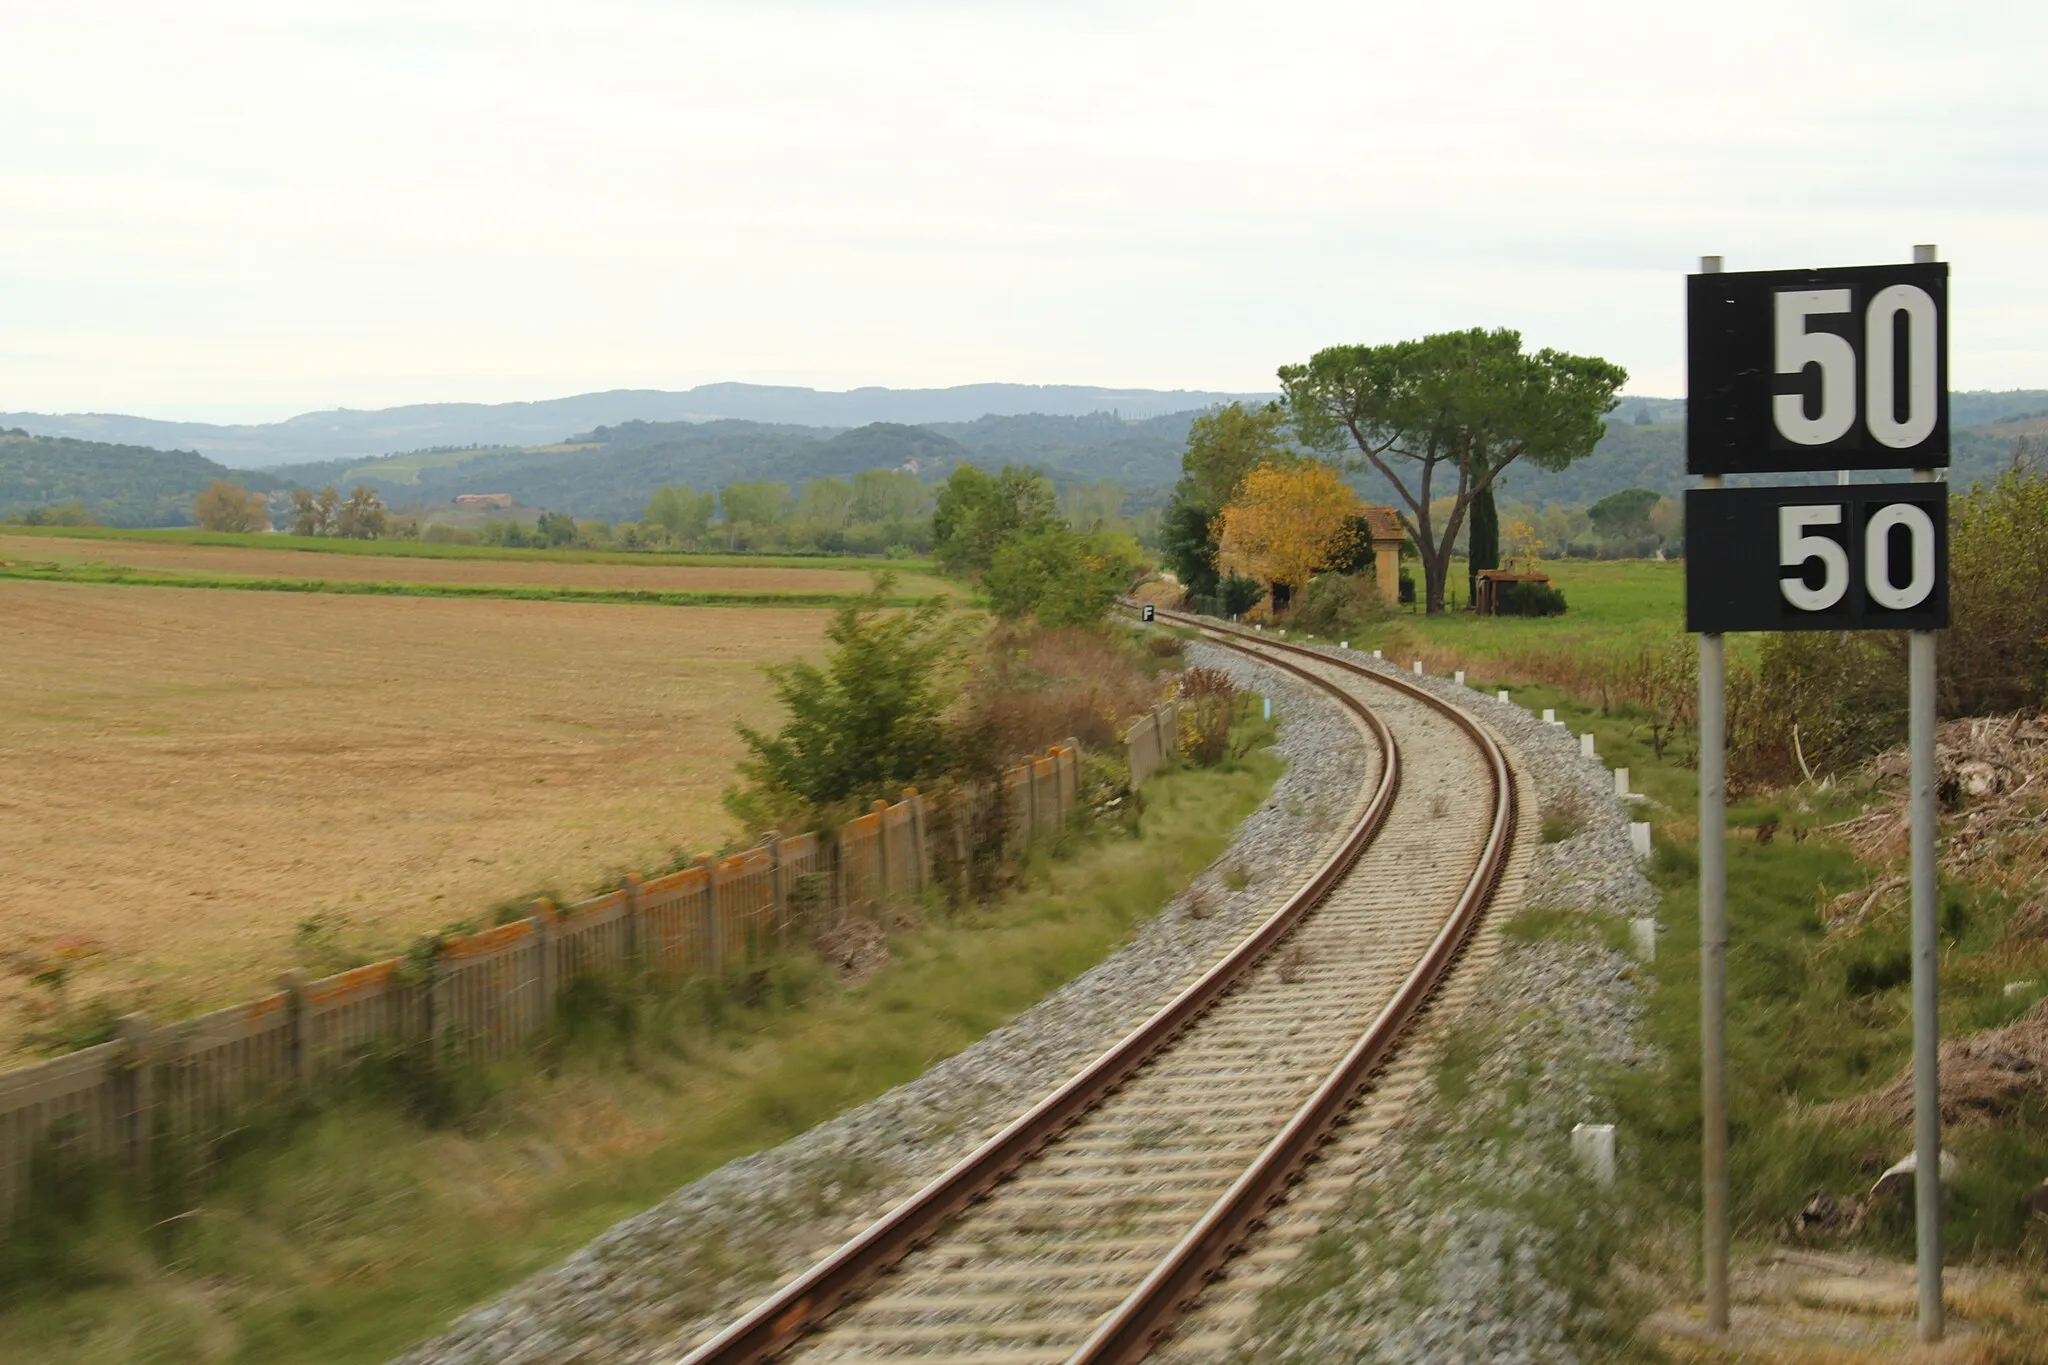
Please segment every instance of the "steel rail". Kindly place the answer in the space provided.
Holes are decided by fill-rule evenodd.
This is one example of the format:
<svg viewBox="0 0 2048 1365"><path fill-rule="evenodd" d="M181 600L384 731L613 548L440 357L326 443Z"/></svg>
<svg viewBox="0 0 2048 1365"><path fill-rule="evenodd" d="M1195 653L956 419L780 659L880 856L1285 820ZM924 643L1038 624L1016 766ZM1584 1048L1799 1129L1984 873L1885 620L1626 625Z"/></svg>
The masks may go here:
<svg viewBox="0 0 2048 1365"><path fill-rule="evenodd" d="M1234 987L1341 880L1378 834L1399 789L1401 759L1391 732L1369 706L1286 659L1241 650L1326 691L1360 719L1379 744L1382 757L1380 780L1361 818L1340 847L1293 897L1229 954L1174 999L1057 1090L900 1205L685 1357L680 1365L750 1365L775 1359L872 1281L937 1234L952 1219L1028 1161L1063 1130L1104 1100Z"/></svg>
<svg viewBox="0 0 2048 1365"><path fill-rule="evenodd" d="M1173 1250L1068 1359L1068 1365L1118 1365L1143 1359L1256 1231L1343 1120L1417 1012L1433 992L1477 924L1505 866L1517 813L1513 783L1501 747L1469 715L1403 679L1318 651L1170 613L1161 614L1212 633L1256 641L1262 648L1311 656L1324 663L1392 686L1445 713L1473 739L1487 759L1495 796L1493 822L1483 854L1452 913L1397 993L1297 1114Z"/></svg>

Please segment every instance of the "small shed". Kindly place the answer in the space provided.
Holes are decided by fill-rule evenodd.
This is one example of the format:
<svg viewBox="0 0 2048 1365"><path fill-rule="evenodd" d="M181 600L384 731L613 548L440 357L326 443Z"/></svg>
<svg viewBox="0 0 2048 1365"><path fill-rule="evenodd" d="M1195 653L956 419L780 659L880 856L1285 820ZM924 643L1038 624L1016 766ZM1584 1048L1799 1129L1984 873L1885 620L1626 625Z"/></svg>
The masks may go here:
<svg viewBox="0 0 2048 1365"><path fill-rule="evenodd" d="M1373 549L1376 581L1383 598L1390 604L1399 604L1399 590L1400 554L1409 539L1394 507L1375 506L1366 508L1364 514Z"/></svg>
<svg viewBox="0 0 2048 1365"><path fill-rule="evenodd" d="M1549 575L1541 573L1518 573L1492 569L1478 571L1475 608L1479 615L1488 616L1496 614L1497 595L1501 584L1529 582L1538 583L1548 586L1551 581Z"/></svg>

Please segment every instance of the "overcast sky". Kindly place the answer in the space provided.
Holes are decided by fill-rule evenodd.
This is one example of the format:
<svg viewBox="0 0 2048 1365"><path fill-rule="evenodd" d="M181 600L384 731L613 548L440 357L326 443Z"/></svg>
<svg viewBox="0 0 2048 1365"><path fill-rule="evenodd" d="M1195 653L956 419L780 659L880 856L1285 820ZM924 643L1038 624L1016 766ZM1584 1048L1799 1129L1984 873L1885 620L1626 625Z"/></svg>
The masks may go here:
<svg viewBox="0 0 2048 1365"><path fill-rule="evenodd" d="M1626 364L1634 393L1682 393L1682 277L1706 251L1741 269L1901 260L1929 240L1953 263L1952 383L1959 389L2048 386L2048 4L1827 3L1239 3L537 3L3 2L0 30L0 410L98 410L228 420L432 400L498 401L731 379L837 387L1006 381L1257 390L1320 346L1483 324Z"/></svg>

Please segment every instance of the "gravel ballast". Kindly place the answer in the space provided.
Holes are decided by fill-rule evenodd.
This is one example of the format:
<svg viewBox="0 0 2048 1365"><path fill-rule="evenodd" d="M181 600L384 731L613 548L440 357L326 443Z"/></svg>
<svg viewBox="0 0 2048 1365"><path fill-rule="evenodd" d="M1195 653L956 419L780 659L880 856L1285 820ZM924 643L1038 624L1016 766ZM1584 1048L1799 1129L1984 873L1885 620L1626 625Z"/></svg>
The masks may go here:
<svg viewBox="0 0 2048 1365"><path fill-rule="evenodd" d="M448 1331L399 1357L407 1365L506 1365L574 1360L583 1365L668 1361L959 1159L1160 1006L1284 902L1341 833L1369 770L1364 738L1345 712L1321 691L1234 652L1191 642L1189 662L1223 670L1243 686L1271 697L1281 726L1277 751L1289 762L1266 802L1244 821L1224 855L1121 950L1016 1019L915 1079L768 1151L731 1162L613 1228L570 1257L456 1321ZM1225 868L1251 874L1243 890L1230 890Z"/></svg>
<svg viewBox="0 0 2048 1365"><path fill-rule="evenodd" d="M1576 1165L1569 1146L1572 1126L1614 1121L1595 1083L1605 1068L1653 1063L1639 1033L1642 984L1635 962L1598 941L1508 938L1471 1004L1439 1034L1457 1094L1433 1093L1395 1128L1386 1153L1262 1307L1242 1358L1291 1361L1506 1362L1578 1360L1587 1314L1598 1311L1582 1272L1589 1253L1623 1216ZM1445 679L1405 676L1489 724L1548 810L1575 809L1584 819L1576 836L1535 849L1522 905L1585 911L1600 918L1650 914L1658 901L1628 844L1632 809L1615 796L1609 771L1580 754L1576 736L1523 710ZM1628 1134L1618 1134L1621 1161L1628 1161Z"/></svg>

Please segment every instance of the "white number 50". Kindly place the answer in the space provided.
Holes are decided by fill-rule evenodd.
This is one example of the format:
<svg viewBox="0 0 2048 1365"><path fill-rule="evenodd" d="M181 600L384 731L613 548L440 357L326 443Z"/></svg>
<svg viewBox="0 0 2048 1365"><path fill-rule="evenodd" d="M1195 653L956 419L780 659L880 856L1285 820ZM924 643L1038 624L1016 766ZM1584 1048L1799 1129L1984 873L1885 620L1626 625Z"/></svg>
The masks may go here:
<svg viewBox="0 0 2048 1365"><path fill-rule="evenodd" d="M1802 571L1780 578L1781 593L1792 606L1803 611L1822 611L1837 605L1845 596L1850 580L1848 556L1844 546L1829 537L1806 534L1807 527L1841 524L1844 508L1838 504L1786 506L1779 507L1780 567ZM1824 567L1823 583L1817 588L1807 587L1802 575L1807 561L1818 558Z"/></svg>
<svg viewBox="0 0 2048 1365"><path fill-rule="evenodd" d="M1865 311L1863 418L1872 437L1887 448L1906 449L1923 443L1934 429L1938 407L1937 310L1931 295L1914 285L1894 284L1873 295ZM1857 356L1848 338L1833 333L1807 331L1807 318L1851 311L1851 291L1838 289L1779 291L1775 297L1774 336L1775 370L1780 375L1799 375L1809 364L1820 368L1820 411L1809 419L1803 394L1778 394L1773 397L1773 422L1785 439L1802 446L1828 445L1847 434L1857 419ZM1907 319L1907 413L1903 420L1896 415L1894 326L1898 314Z"/></svg>
<svg viewBox="0 0 2048 1365"><path fill-rule="evenodd" d="M1935 528L1932 518L1921 507L1902 503L1885 506L1869 518L1864 535L1864 586L1872 603L1889 610L1910 610L1923 604L1933 592L1936 577ZM1824 611L1841 603L1850 587L1850 564L1845 546L1828 536L1809 534L1809 527L1842 525L1845 509L1839 504L1780 506L1779 511L1780 568L1795 571L1780 577L1781 594L1790 605L1802 611ZM1902 586L1895 583L1890 548L1892 530L1904 529L1909 541L1907 582ZM1818 558L1823 566L1823 580L1819 588L1808 587L1803 577L1807 563Z"/></svg>

